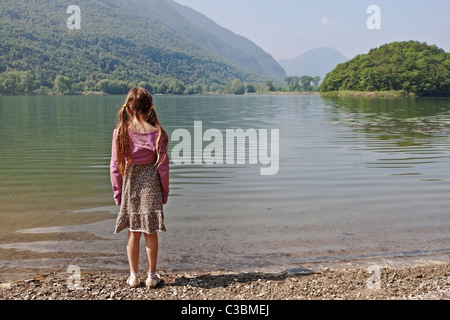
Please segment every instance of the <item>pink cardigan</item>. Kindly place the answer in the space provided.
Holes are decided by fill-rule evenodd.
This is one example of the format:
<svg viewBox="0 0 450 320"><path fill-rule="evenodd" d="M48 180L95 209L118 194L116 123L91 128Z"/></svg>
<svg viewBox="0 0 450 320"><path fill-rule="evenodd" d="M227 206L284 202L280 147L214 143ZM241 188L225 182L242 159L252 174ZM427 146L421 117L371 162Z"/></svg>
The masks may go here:
<svg viewBox="0 0 450 320"><path fill-rule="evenodd" d="M138 133L128 129L128 133L130 138L131 164L147 164L155 162L157 157L156 150L156 142L158 135L158 130L148 133ZM167 151L168 145L167 136L163 134L160 140L159 146L160 152L160 159L158 165L158 171L162 188L163 204L167 203L169 192L169 157ZM116 145L117 135L118 133L116 128L113 133L110 167L110 177L116 205L121 206L122 182L122 175L121 175L117 159L117 149Z"/></svg>

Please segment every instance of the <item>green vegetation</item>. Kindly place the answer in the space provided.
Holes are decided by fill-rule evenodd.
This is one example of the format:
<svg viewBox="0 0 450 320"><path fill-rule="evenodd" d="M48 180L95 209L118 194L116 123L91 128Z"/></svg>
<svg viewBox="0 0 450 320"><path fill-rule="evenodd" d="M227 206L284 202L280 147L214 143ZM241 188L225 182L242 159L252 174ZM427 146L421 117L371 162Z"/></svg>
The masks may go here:
<svg viewBox="0 0 450 320"><path fill-rule="evenodd" d="M340 91L336 91L322 92L320 96L327 97L355 97L374 98L378 98L382 97L389 98L412 97L416 97L413 93L407 94L402 90L378 91L356 91L342 90Z"/></svg>
<svg viewBox="0 0 450 320"><path fill-rule="evenodd" d="M74 3L81 8L81 29L69 30L66 22L70 15L67 11L68 2L63 0L29 1L24 0L6 1L2 0L0 8L0 94L20 95L25 94L71 94L81 92L103 92L111 94L123 94L132 86L141 84L152 88L152 92L178 94L187 93L220 92L235 79L245 83L264 83L268 81L282 81L286 75L280 65L269 55L250 41L221 27L197 12L169 0L78 0Z"/></svg>
<svg viewBox="0 0 450 320"><path fill-rule="evenodd" d="M290 76L285 79L285 82L287 86L287 91L291 92L295 92L297 91L306 92L319 91L319 87L320 77L318 76L313 77L304 75L306 76Z"/></svg>
<svg viewBox="0 0 450 320"><path fill-rule="evenodd" d="M264 82L250 83L235 79L228 83L223 85L217 84L202 84L186 85L183 81L175 79L165 79L161 81L156 81L152 83L145 81L137 82L139 83L117 80L110 80L104 79L97 82L93 81L77 83L65 76L57 75L55 79L54 84L51 88L46 86L39 86L39 82L35 81L30 72L16 71L7 71L0 74L0 94L11 95L25 95L29 94L48 95L75 94L94 93L94 92L106 94L125 94L134 86L140 86L145 88L154 94L183 94L187 95L198 94L233 94L237 95L244 94L260 93L283 92L291 93L308 92L315 92L319 91L319 86L317 86L317 78L307 76L297 77L286 77L284 84L274 82L270 80Z"/></svg>
<svg viewBox="0 0 450 320"><path fill-rule="evenodd" d="M439 48L415 41L393 42L372 50L367 54L357 56L353 59L336 67L332 72L328 73L321 85L321 93L337 91L384 92L389 96L394 91L396 96L400 93L405 96L441 96L446 97L450 96L450 54Z"/></svg>
<svg viewBox="0 0 450 320"><path fill-rule="evenodd" d="M67 26L67 2L62 0L34 1L19 0L3 1L0 7L0 94L9 95L42 94L70 94L89 93L124 94L133 86L143 86L155 94L243 94L281 92L315 92L319 90L320 77L307 75L286 77L286 73L272 57L250 41L227 30L195 11L168 0L78 0L76 4L81 8L81 29L69 30ZM320 87L322 93L350 91L367 92L382 92L388 96L450 96L450 55L437 47L411 41L390 43L339 65L326 76Z"/></svg>

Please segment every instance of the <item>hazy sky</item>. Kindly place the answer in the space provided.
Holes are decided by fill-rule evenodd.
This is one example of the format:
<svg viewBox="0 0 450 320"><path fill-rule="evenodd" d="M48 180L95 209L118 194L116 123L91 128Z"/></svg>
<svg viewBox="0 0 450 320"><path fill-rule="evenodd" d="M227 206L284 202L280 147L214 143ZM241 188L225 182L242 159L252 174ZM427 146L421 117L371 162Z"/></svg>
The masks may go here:
<svg viewBox="0 0 450 320"><path fill-rule="evenodd" d="M311 49L322 47L333 47L351 59L357 54L366 53L372 48L394 41L416 40L430 44L434 44L450 53L450 0L444 0L318 0L173 0L180 4L188 6L202 13L224 27L251 40L271 55L276 59L288 59L293 58ZM367 8L373 4L380 8L380 29L368 29L367 20L373 25L375 21L370 18L375 12L367 13Z"/></svg>

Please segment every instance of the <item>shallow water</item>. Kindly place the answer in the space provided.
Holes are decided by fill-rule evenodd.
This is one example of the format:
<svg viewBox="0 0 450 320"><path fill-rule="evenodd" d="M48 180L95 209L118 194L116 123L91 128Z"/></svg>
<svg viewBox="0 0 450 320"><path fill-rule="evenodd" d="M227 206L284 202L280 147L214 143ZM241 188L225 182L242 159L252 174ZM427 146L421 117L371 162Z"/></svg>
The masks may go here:
<svg viewBox="0 0 450 320"><path fill-rule="evenodd" d="M204 270L224 268L235 270L288 268L313 263L325 263L399 257L424 257L447 254L450 250L449 228L450 224L450 99L383 99L329 98L298 96L155 96L155 107L169 137L178 129L187 129L194 141L196 121L201 122L203 134L207 129L217 129L225 135L227 129L279 130L279 169L276 175L261 176L262 163L228 164L171 164L171 197L165 209L167 233L160 235L160 268L176 270ZM111 137L117 109L122 103L123 96L73 96L68 97L0 97L0 143L2 163L0 167L0 230L0 268L55 268L69 261L85 269L111 268L126 271L125 234L112 234L117 209L113 203L109 175ZM193 142L191 153L193 163L199 153ZM200 148L205 149L211 142L204 141ZM180 144L173 139L170 150Z"/></svg>

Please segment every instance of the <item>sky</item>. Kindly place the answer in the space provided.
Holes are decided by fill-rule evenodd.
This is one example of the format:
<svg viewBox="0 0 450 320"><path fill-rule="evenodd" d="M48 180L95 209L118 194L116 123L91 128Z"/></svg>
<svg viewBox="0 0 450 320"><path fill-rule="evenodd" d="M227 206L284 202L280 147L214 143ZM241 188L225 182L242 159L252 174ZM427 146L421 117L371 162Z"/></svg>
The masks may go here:
<svg viewBox="0 0 450 320"><path fill-rule="evenodd" d="M205 15L221 26L249 39L277 60L294 58L309 50L322 47L331 47L339 51L350 59L357 55L366 53L371 49L393 41L417 40L443 49L450 53L450 0L444 0L341 0L181 0L173 0L178 3L189 7ZM368 8L373 5L379 7L379 12L370 10L368 14Z"/></svg>

